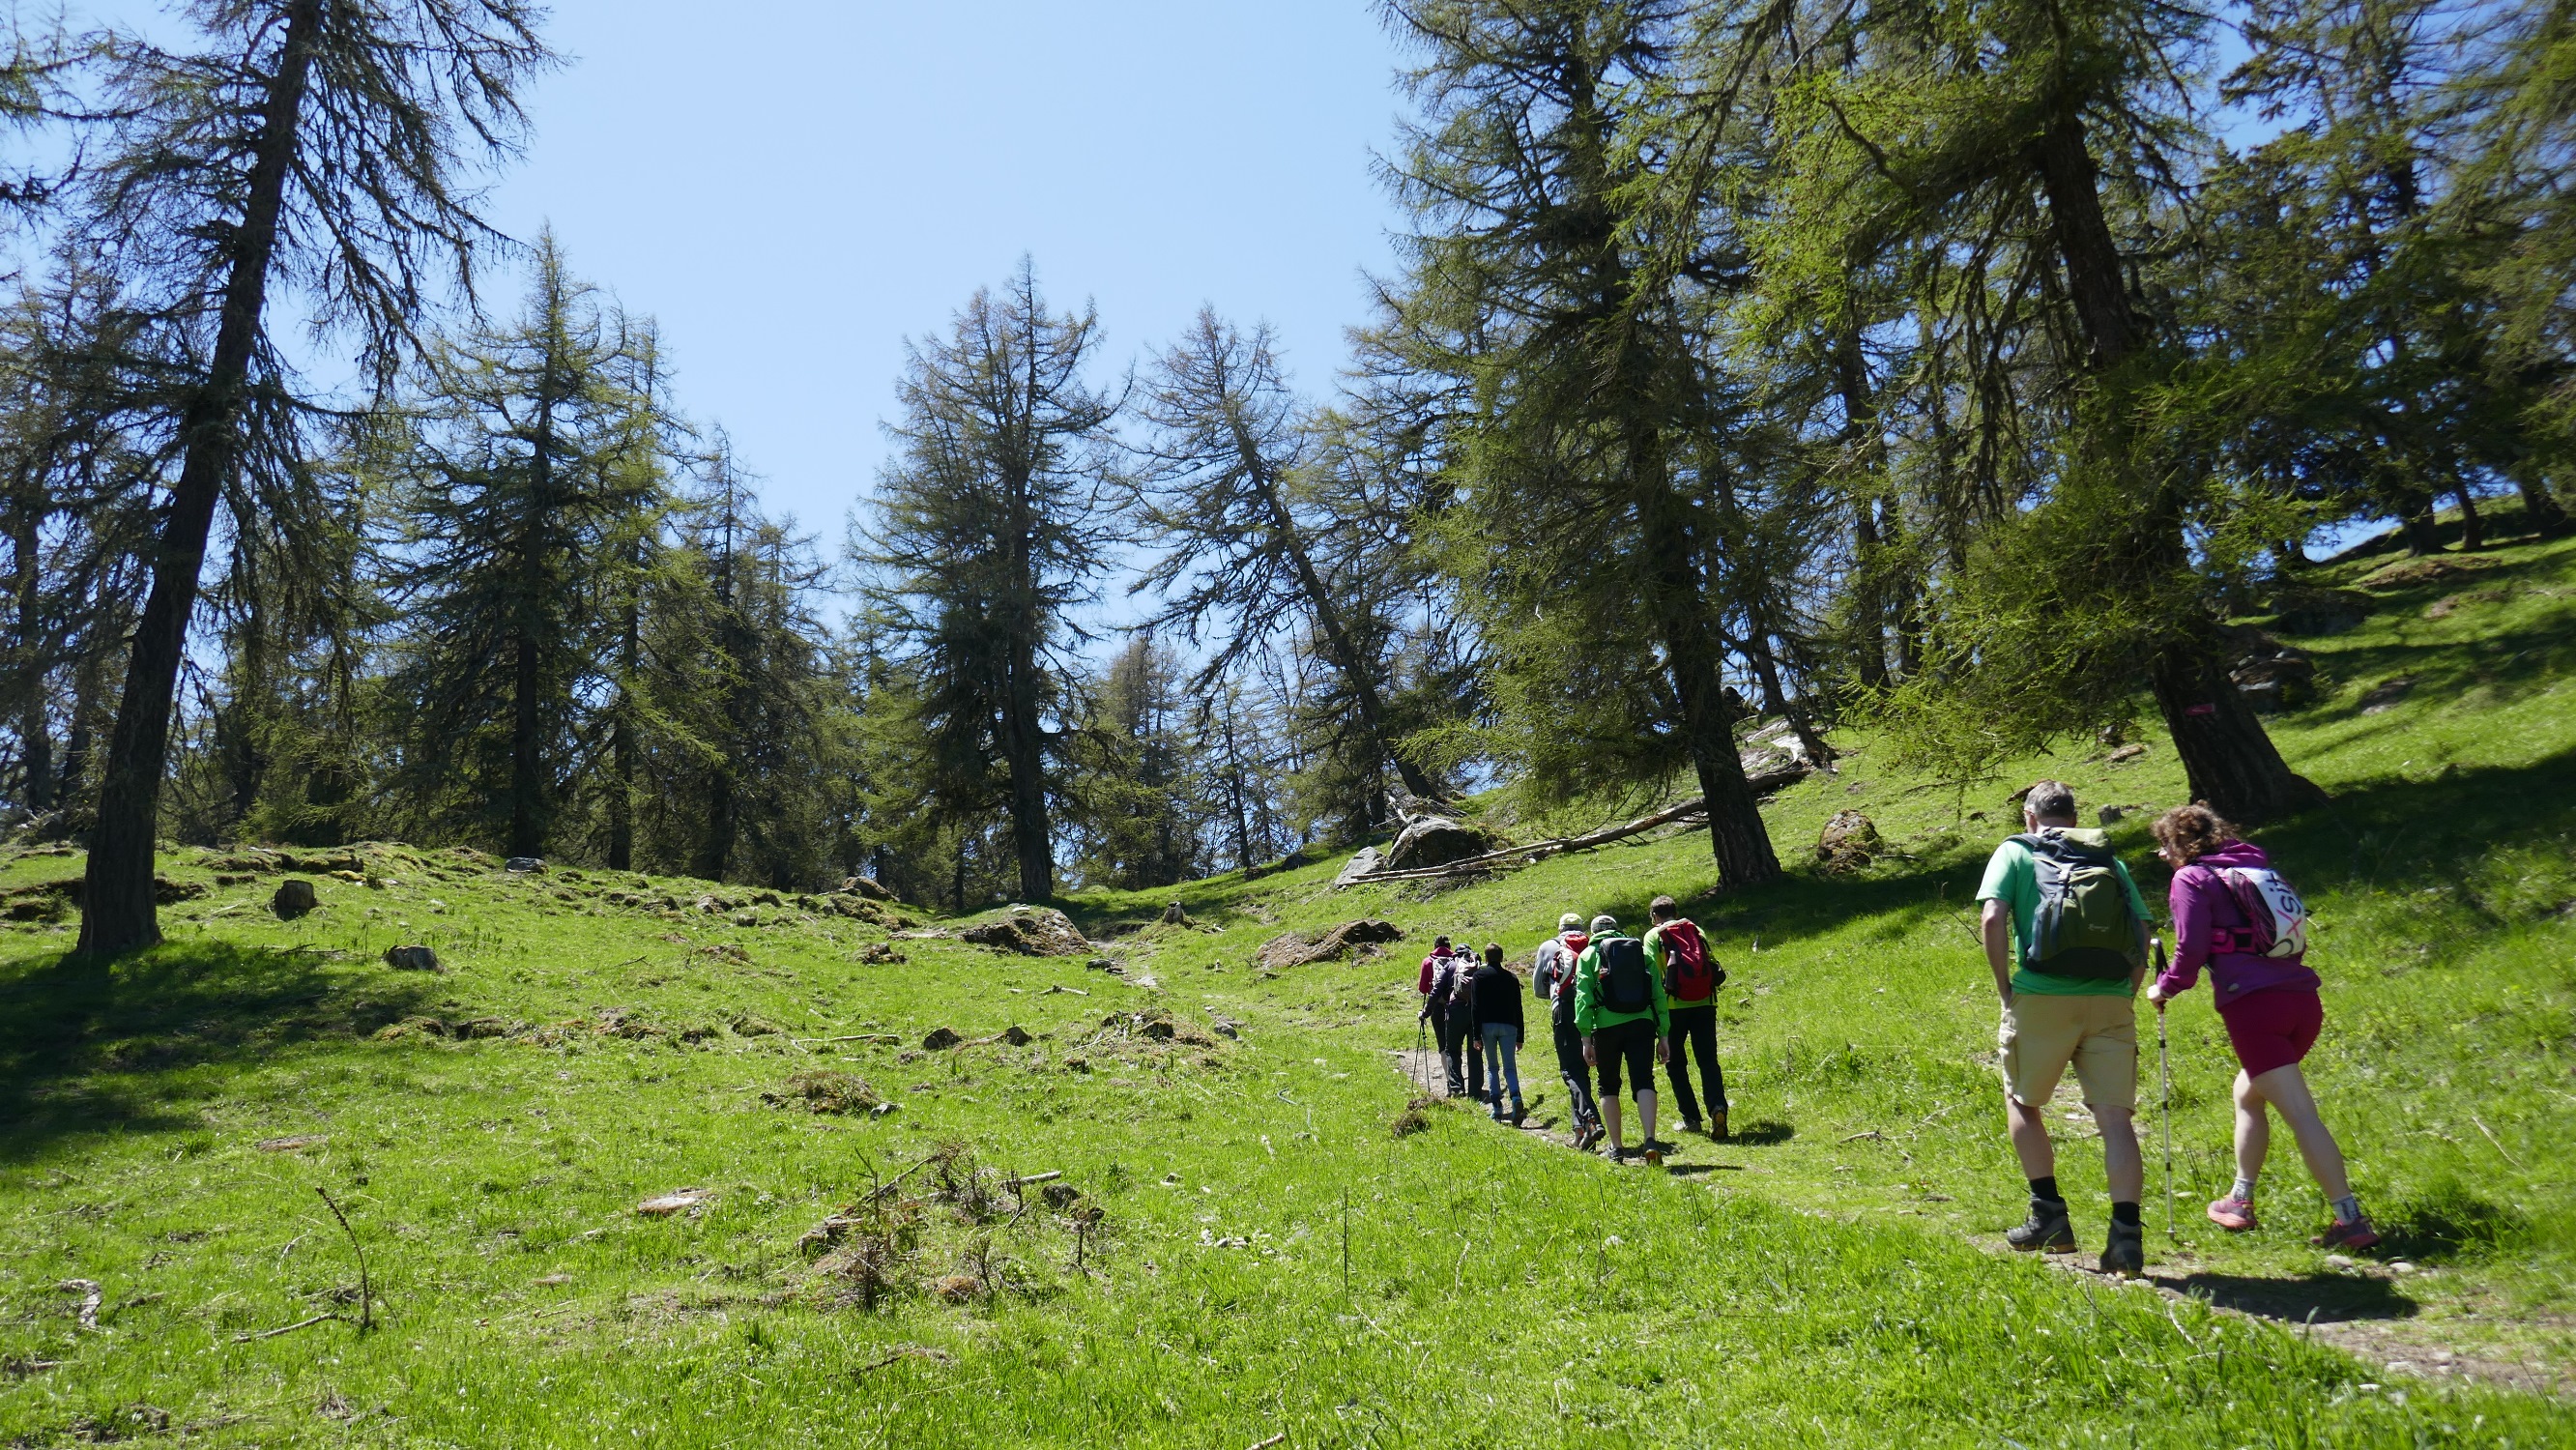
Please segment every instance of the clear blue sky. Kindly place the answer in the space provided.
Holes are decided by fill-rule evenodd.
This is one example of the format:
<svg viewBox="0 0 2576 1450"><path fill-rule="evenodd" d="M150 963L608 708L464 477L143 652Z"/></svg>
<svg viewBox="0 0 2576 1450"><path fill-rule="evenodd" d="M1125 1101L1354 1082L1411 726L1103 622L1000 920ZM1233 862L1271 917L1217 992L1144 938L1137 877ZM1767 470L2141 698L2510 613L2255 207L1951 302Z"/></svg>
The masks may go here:
<svg viewBox="0 0 2576 1450"><path fill-rule="evenodd" d="M1059 309L1093 299L1119 362L1170 339L1204 301L1235 318L1275 323L1303 386L1324 390L1344 360L1342 328L1365 317L1363 270L1384 270L1395 214L1372 175L1371 151L1388 147L1400 101L1390 85L1396 53L1364 0L1125 0L1121 3L834 3L794 0L711 6L700 0L557 0L550 37L574 62L538 85L531 151L492 193L494 222L521 238L550 222L578 272L661 322L678 370L676 398L696 420L724 424L769 502L836 547L850 506L876 475L904 337L938 330L976 286L1001 283L1024 252ZM507 306L515 279L494 277L490 300Z"/></svg>

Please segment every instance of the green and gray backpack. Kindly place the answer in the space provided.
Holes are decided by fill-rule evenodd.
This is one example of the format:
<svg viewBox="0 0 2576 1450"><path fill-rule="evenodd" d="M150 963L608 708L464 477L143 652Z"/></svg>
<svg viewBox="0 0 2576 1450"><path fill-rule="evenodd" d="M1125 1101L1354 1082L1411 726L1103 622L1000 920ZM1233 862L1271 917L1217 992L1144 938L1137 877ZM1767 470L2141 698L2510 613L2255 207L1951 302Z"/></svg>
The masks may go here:
<svg viewBox="0 0 2576 1450"><path fill-rule="evenodd" d="M2098 830L2044 827L2037 831L2012 837L2033 855L2039 892L2027 962L2030 970L2051 976L2087 980L2115 980L2128 977L2146 961L2147 926L2132 909L2107 838Z"/></svg>

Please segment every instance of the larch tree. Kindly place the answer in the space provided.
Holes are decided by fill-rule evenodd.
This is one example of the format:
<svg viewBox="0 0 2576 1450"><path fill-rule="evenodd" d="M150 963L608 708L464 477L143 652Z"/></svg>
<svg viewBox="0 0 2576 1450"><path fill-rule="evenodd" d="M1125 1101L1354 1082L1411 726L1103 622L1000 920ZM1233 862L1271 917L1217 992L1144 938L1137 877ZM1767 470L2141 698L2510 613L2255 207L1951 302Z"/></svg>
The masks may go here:
<svg viewBox="0 0 2576 1450"><path fill-rule="evenodd" d="M2203 42L2208 17L2185 7L2124 1L2083 7L2042 0L1966 8L1946 0L1906 0L1861 11L1749 10L1713 59L1712 73L1774 72L1767 121L1776 150L1753 235L1763 287L1783 310L1838 305L1854 269L1887 264L1936 281L1912 290L1940 324L1984 329L1989 386L2043 422L2042 480L2030 507L1995 513L1980 564L1948 596L1942 657L1895 695L1917 727L1913 741L1972 769L2003 752L2120 714L2143 673L2197 796L2242 822L2268 821L2323 801L2322 791L2292 771L2231 681L2194 534L2232 522L2231 496L2153 414L2150 402L2187 347L2138 281L2185 168L2189 111L2177 63ZM1742 126L1742 116L1710 112L1703 126Z"/></svg>
<svg viewBox="0 0 2576 1450"><path fill-rule="evenodd" d="M1423 118L1411 128L1393 182L1418 217L1390 332L1415 368L1464 380L1475 406L1450 424L1436 545L1491 653L1491 686L1518 739L1524 780L1557 799L1591 788L1657 783L1679 765L1695 777L1709 813L1712 852L1725 885L1755 886L1781 870L1741 762L1725 675L1721 541L1693 455L1724 413L1691 339L1678 274L1652 269L1629 201L1649 178L1622 140L1666 66L1675 6L1574 1L1422 0L1385 6L1391 24L1422 53L1406 80Z"/></svg>
<svg viewBox="0 0 2576 1450"><path fill-rule="evenodd" d="M1398 748L1389 710L1387 661L1368 647L1364 622L1354 619L1348 583L1329 577L1326 534L1345 523L1319 514L1300 474L1314 465L1313 424L1286 381L1266 325L1245 334L1204 307L1190 329L1158 359L1136 405L1145 428L1134 506L1145 542L1160 549L1130 591L1158 590L1164 598L1147 627L1178 632L1193 645L1214 637L1197 673L1195 687L1206 689L1283 630L1304 622L1349 693L1373 748L1391 763L1409 792L1428 801L1443 794L1432 777Z"/></svg>
<svg viewBox="0 0 2576 1450"><path fill-rule="evenodd" d="M1001 767L1021 898L1039 902L1054 895L1052 759L1060 754L1073 668L1067 649L1082 636L1069 611L1094 596L1110 539L1116 457L1109 429L1124 400L1089 381L1101 340L1095 315L1052 313L1027 262L1000 293L978 290L944 336L914 344L897 390L903 413L889 428L897 452L880 479L874 519L862 548L881 618L918 658L923 703L944 751L961 763L990 759Z"/></svg>
<svg viewBox="0 0 2576 1450"><path fill-rule="evenodd" d="M133 631L87 859L77 955L95 962L159 940L153 881L157 818L176 692L210 538L219 509L264 510L279 496L243 483L277 473L260 459L295 450L293 379L273 337L272 292L299 297L312 321L354 337L364 372L390 377L443 279L470 286L472 259L489 234L468 181L474 170L513 151L521 133L520 87L552 59L537 34L538 9L524 0L198 0L186 11L204 43L184 53L129 39L114 48L110 109L119 117L82 194L84 244L114 258L144 306L179 337L165 352L185 366L164 418L179 458L147 555L151 584Z"/></svg>
<svg viewBox="0 0 2576 1450"><path fill-rule="evenodd" d="M655 480L631 466L633 400L615 350L620 341L591 289L570 274L550 234L537 244L527 300L515 322L477 327L431 351L404 460L403 537L391 552L409 622L394 687L419 705L405 773L423 817L469 830L520 857L545 853L574 767L583 713L608 651L599 635L617 531L655 491Z"/></svg>

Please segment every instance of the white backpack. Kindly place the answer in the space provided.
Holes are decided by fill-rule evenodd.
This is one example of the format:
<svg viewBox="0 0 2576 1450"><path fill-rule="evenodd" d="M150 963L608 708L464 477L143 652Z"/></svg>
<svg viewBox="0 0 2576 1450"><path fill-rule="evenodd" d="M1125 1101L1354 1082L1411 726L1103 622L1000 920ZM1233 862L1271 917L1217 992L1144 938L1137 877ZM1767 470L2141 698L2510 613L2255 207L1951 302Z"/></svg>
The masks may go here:
<svg viewBox="0 0 2576 1450"><path fill-rule="evenodd" d="M2220 928L2221 949L2275 958L2300 956L2308 949L2307 928L2311 918L2300 897L2280 873L2269 868L2224 868L2217 872L2248 924L2241 928Z"/></svg>

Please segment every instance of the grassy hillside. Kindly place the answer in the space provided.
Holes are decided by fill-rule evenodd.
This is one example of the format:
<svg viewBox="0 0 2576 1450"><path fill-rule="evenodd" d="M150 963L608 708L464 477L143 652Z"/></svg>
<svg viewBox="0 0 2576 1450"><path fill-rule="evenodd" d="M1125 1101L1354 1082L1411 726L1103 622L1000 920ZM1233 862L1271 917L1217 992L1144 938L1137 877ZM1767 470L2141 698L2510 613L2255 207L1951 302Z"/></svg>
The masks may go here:
<svg viewBox="0 0 2576 1450"><path fill-rule="evenodd" d="M170 945L101 981L60 965L69 923L44 919L76 856L23 855L1 868L0 1126L0 1440L35 1445L166 1435L209 1444L1184 1445L1793 1443L2290 1445L2576 1443L2565 1403L2576 1264L2571 948L2576 946L2576 550L2562 544L2441 561L2454 575L2386 580L2359 628L2310 640L2326 688L2275 733L2336 806L2263 837L2320 910L2329 1025L2310 1071L2391 1248L2348 1268L2304 1246L2323 1213L2281 1142L2259 1234L2226 1239L2197 1216L2227 1174L2227 1050L2203 992L2172 1017L2179 1239L2167 1238L2151 1138L2150 1268L2181 1299L1993 1253L2022 1196L1997 1112L1992 994L1964 914L2011 790L2042 771L2074 780L2091 807L2174 804L2181 774L2160 739L2133 761L2073 752L1960 793L1891 774L1859 737L1840 773L1793 788L1768 813L1786 855L1844 807L1869 812L1896 850L1861 872L1716 900L1703 838L1644 839L1459 888L1329 888L1338 863L1068 904L1115 971L918 935L893 911L601 872L511 878L485 857L387 848L297 864L324 904L294 923L266 912L280 863L231 852L170 854ZM1720 1030L1742 1143L1687 1146L1663 1174L1617 1169L1442 1105L1414 1112L1389 1052L1413 1044L1412 962L1433 930L1529 949L1564 908L1636 918L1658 890L1690 898L1733 971ZM1262 941L1371 914L1411 933L1386 956L1256 972ZM2099 1160L2069 1122L2062 1166L2089 1250L2102 1234ZM361 1334L354 1250L317 1189L346 1211L377 1302ZM2162 893L2136 817L2114 827L2151 896ZM389 971L387 945L435 945L445 973ZM1560 1099L1541 1043L1523 1061L1544 1119ZM637 1205L683 1189L697 1201L659 1216Z"/></svg>

